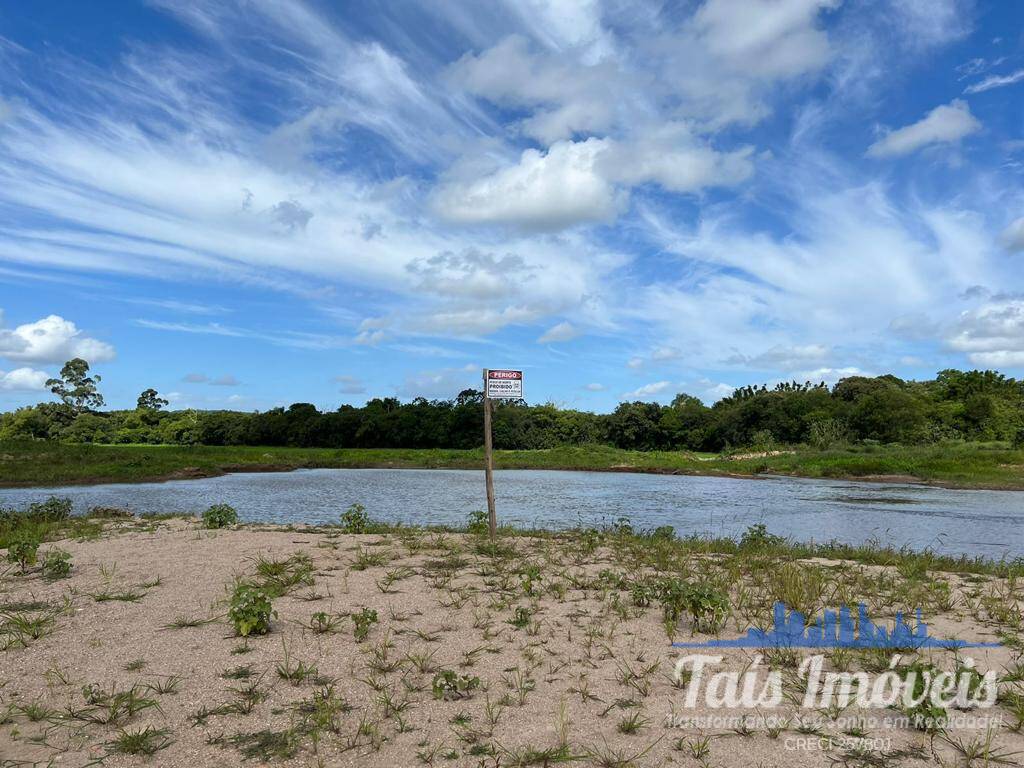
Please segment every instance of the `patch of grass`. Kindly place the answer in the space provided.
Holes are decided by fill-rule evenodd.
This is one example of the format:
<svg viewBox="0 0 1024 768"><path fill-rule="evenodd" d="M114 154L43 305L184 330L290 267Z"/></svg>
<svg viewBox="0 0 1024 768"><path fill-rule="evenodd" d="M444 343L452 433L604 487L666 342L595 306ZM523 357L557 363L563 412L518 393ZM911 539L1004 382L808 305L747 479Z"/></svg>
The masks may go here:
<svg viewBox="0 0 1024 768"><path fill-rule="evenodd" d="M169 730L147 726L145 728L136 730L121 730L116 737L110 744L112 751L121 754L151 756L170 745L172 741L168 738Z"/></svg>

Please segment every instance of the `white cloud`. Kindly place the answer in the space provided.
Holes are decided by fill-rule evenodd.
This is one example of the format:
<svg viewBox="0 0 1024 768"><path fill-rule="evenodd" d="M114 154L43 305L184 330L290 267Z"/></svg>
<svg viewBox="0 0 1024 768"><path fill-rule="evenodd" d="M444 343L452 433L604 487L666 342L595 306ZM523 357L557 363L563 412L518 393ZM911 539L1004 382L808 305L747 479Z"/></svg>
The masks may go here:
<svg viewBox="0 0 1024 768"><path fill-rule="evenodd" d="M974 309L963 312L947 343L952 350L965 353L972 364L991 368L1024 366L1024 299L1010 299L1003 301L993 301Z"/></svg>
<svg viewBox="0 0 1024 768"><path fill-rule="evenodd" d="M218 386L227 386L231 387L240 385L241 382L234 376L229 374L225 374L214 379L209 382L211 385Z"/></svg>
<svg viewBox="0 0 1024 768"><path fill-rule="evenodd" d="M1024 80L1024 69L1019 69L1007 75L992 75L976 83L969 86L965 89L965 93L970 94L978 93L994 89L1011 85Z"/></svg>
<svg viewBox="0 0 1024 768"><path fill-rule="evenodd" d="M598 170L612 181L629 186L653 182L669 192L694 193L708 187L733 187L750 178L754 170L752 159L753 147L748 146L732 152L718 152L692 135L689 129L680 124L669 123L654 130L641 134L631 141L612 145L599 157Z"/></svg>
<svg viewBox="0 0 1024 768"><path fill-rule="evenodd" d="M672 386L671 381L658 381L641 386L634 390L623 393L620 397L621 400L644 400L651 399L655 396L667 392Z"/></svg>
<svg viewBox="0 0 1024 768"><path fill-rule="evenodd" d="M869 147L866 154L870 157L880 158L905 155L932 144L953 143L981 129L981 124L971 113L968 105L964 100L955 99L948 105L941 105L933 109L923 118L917 122L890 132Z"/></svg>
<svg viewBox="0 0 1024 768"><path fill-rule="evenodd" d="M483 223L513 225L532 230L555 230L582 223L609 221L625 208L626 197L596 171L595 160L610 145L604 140L592 138L582 142L563 141L552 145L545 155L531 148L523 152L518 163L477 179L447 182L435 193L434 206L439 214L452 221L471 224Z"/></svg>
<svg viewBox="0 0 1024 768"><path fill-rule="evenodd" d="M867 373L857 367L851 366L838 368L828 367L821 367L816 369L798 372L794 374L793 378L800 382L810 382L813 384L823 382L829 385L837 383L840 379L855 376L869 376L874 374Z"/></svg>
<svg viewBox="0 0 1024 768"><path fill-rule="evenodd" d="M830 350L827 346L819 344L795 345L785 345L779 344L765 351L753 356L738 354L729 358L726 362L760 370L777 370L785 372L796 370L808 364L825 360L830 354Z"/></svg>
<svg viewBox="0 0 1024 768"><path fill-rule="evenodd" d="M46 372L26 367L22 367L8 371L0 371L0 391L42 391L46 389L45 383L50 377Z"/></svg>
<svg viewBox="0 0 1024 768"><path fill-rule="evenodd" d="M524 150L518 163L481 176L444 182L434 194L434 207L441 216L458 223L511 225L534 231L557 230L576 225L611 221L627 209L628 188L653 182L671 192L694 193L711 186L735 186L753 175L752 148L747 146L733 152L719 152L695 137L682 124L669 124L625 142L593 138L578 142L558 141L545 154L533 149Z"/></svg>
<svg viewBox="0 0 1024 768"><path fill-rule="evenodd" d="M543 333L537 340L537 342L543 344L563 342L569 341L578 337L581 333L577 328L567 321L564 321L553 326Z"/></svg>
<svg viewBox="0 0 1024 768"><path fill-rule="evenodd" d="M582 388L589 392L600 392L605 390L606 388L603 384L599 383L588 383Z"/></svg>
<svg viewBox="0 0 1024 768"><path fill-rule="evenodd" d="M758 78L791 77L819 69L829 60L831 52L827 34L816 26L819 12L837 8L841 0L709 0L696 12L694 26L712 54L735 69Z"/></svg>
<svg viewBox="0 0 1024 768"><path fill-rule="evenodd" d="M72 358L81 358L92 364L113 360L115 353L114 346L87 336L72 322L57 315L50 315L38 321L21 325L11 330L0 329L0 355L11 360L44 363L62 363Z"/></svg>

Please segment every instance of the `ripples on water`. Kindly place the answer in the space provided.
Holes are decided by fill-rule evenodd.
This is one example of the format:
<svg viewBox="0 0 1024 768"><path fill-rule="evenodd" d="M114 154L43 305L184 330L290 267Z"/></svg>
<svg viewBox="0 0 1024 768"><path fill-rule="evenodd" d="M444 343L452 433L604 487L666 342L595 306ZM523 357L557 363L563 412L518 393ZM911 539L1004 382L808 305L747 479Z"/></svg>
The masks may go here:
<svg viewBox="0 0 1024 768"><path fill-rule="evenodd" d="M803 541L880 542L891 545L1000 558L1024 557L1024 492L953 490L924 486L775 477L758 479L617 473L506 470L497 472L495 481L499 519L504 523L550 528L606 524L626 516L637 529L671 524L679 534L739 536L750 525L764 522L772 533ZM483 472L466 470L318 469L275 473L240 473L214 478L153 483L0 490L0 506L20 506L56 494L70 497L79 512L96 505L124 507L136 512L200 512L213 503L231 503L245 521L333 523L344 508L358 501L375 519L412 524L464 524L470 511L485 508Z"/></svg>

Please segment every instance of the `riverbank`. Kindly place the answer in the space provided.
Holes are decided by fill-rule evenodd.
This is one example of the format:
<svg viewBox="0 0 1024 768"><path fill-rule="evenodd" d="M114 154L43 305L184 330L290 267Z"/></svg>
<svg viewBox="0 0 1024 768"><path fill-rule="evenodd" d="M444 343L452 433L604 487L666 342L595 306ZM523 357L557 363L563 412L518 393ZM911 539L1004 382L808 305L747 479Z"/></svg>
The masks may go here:
<svg viewBox="0 0 1024 768"><path fill-rule="evenodd" d="M288 766L527 766L568 762L596 766L717 765L909 765L962 763L964 750L984 748L990 757L1022 751L1021 577L1017 566L859 548L831 552L781 543L756 528L742 541L686 541L614 530L540 535L505 531L495 544L474 533L381 528L353 519L348 529L249 526L206 531L196 520L73 520L41 551L59 547L70 554L71 572L64 578L47 578L35 567L0 571L0 754L17 764L58 760L63 765L243 766L255 759ZM796 667L809 650L714 649L723 659L715 670L745 671L755 653L784 676L787 696L777 708L726 710L685 706L688 680L674 677L675 663L689 651L670 644L740 636L749 626L769 626L776 599L813 616L826 607L865 602L875 621L890 621L901 606L922 606L932 636L1004 643L1007 647L971 650L979 672L994 670L1001 679L999 704L989 712L1003 719L992 731L951 723L942 731L898 722L899 711L831 705L804 711L792 697ZM240 585L256 589L271 602L267 634L239 637L230 599ZM888 668L888 651L824 650L826 668L877 674ZM965 651L904 650L895 668L901 673L928 663L952 671ZM679 717L747 716L735 725L686 725Z"/></svg>
<svg viewBox="0 0 1024 768"><path fill-rule="evenodd" d="M495 466L500 469L545 469L689 474L751 477L766 474L880 481L917 482L952 488L1024 489L1024 450L1011 450L1003 444L973 443L949 443L923 446L861 446L825 451L806 449L772 455L738 458L681 452L641 452L620 450L604 446L560 447L541 451L495 451ZM421 468L482 469L482 450L421 449L329 449L198 446L80 445L43 442L0 443L0 487L50 486L118 482L142 482L215 476L229 472L285 471L302 468Z"/></svg>

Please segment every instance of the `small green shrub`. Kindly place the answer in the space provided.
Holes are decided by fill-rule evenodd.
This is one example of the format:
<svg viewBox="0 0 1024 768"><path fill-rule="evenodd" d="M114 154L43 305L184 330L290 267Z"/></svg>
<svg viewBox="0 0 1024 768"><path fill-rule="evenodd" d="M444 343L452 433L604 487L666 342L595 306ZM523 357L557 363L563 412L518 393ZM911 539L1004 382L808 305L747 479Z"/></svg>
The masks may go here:
<svg viewBox="0 0 1024 768"><path fill-rule="evenodd" d="M457 675L453 670L441 670L435 674L432 683L432 691L435 699L446 700L468 698L474 690L480 687L481 682L479 677L463 675Z"/></svg>
<svg viewBox="0 0 1024 768"><path fill-rule="evenodd" d="M513 617L507 620L507 623L517 628L522 629L529 625L532 617L532 613L529 608L522 606L518 606L513 613Z"/></svg>
<svg viewBox="0 0 1024 768"><path fill-rule="evenodd" d="M239 584L234 591L230 602L229 617L238 635L244 637L254 634L263 636L269 632L271 617L276 615L272 608L271 598L262 590L249 584Z"/></svg>
<svg viewBox="0 0 1024 768"><path fill-rule="evenodd" d="M355 613L351 616L354 623L354 637L357 642L361 642L366 639L369 633L371 625L378 622L378 615L376 610L367 608L363 608L359 613Z"/></svg>
<svg viewBox="0 0 1024 768"><path fill-rule="evenodd" d="M469 521L467 527L467 532L471 534L483 535L489 533L489 520L487 512L480 510L470 512L469 517Z"/></svg>
<svg viewBox="0 0 1024 768"><path fill-rule="evenodd" d="M43 561L42 570L45 577L52 579L61 579L69 576L72 568L72 557L70 553L64 550L57 548L52 548L47 551Z"/></svg>
<svg viewBox="0 0 1024 768"><path fill-rule="evenodd" d="M38 538L26 532L22 532L9 542L8 548L7 561L19 565L23 573L28 567L36 565L40 542Z"/></svg>
<svg viewBox="0 0 1024 768"><path fill-rule="evenodd" d="M673 541L676 537L675 527L668 525L656 527L650 535L650 537L656 541Z"/></svg>
<svg viewBox="0 0 1024 768"><path fill-rule="evenodd" d="M225 504L218 504L210 507L203 513L202 517L205 528L212 529L219 529L238 523L238 518L237 511L229 505Z"/></svg>
<svg viewBox="0 0 1024 768"><path fill-rule="evenodd" d="M45 522L56 522L64 520L71 516L72 508L72 504L71 499L52 496L45 501L30 504L27 510L27 516L34 519Z"/></svg>
<svg viewBox="0 0 1024 768"><path fill-rule="evenodd" d="M757 550L775 547L782 545L785 541L783 537L768 533L766 525L762 523L759 523L748 527L742 536L739 543L740 548L746 550Z"/></svg>
<svg viewBox="0 0 1024 768"><path fill-rule="evenodd" d="M351 534L363 534L369 532L371 521L363 505L357 503L351 505L346 511L341 514L341 524L344 531Z"/></svg>

